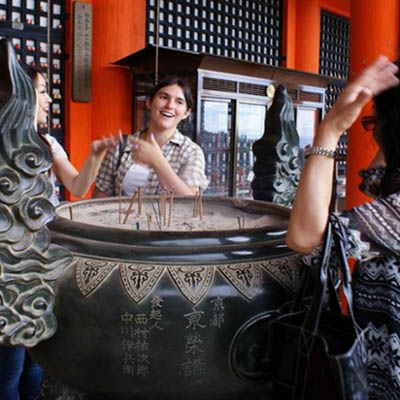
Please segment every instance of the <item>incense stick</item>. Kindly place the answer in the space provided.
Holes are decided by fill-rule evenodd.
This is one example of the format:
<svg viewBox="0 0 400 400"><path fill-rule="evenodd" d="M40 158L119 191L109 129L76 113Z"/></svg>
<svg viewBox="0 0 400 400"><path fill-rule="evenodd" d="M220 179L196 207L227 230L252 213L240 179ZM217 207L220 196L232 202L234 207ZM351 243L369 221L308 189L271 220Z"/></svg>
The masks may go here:
<svg viewBox="0 0 400 400"><path fill-rule="evenodd" d="M147 223L148 229L150 232L151 228L151 215L149 214L146 215L147 219Z"/></svg>
<svg viewBox="0 0 400 400"><path fill-rule="evenodd" d="M127 212L123 222L123 224L126 224L128 218L132 209L135 199L137 195L137 191L135 191L135 193L133 195L129 204Z"/></svg>
<svg viewBox="0 0 400 400"><path fill-rule="evenodd" d="M118 223L121 224L121 218L122 202L122 184L120 185L119 194L119 201L118 218Z"/></svg>
<svg viewBox="0 0 400 400"><path fill-rule="evenodd" d="M202 197L202 189L203 188L199 187L199 194L198 203L199 215L201 221L203 216Z"/></svg>
<svg viewBox="0 0 400 400"><path fill-rule="evenodd" d="M174 195L174 191L172 188L170 191L169 212L168 225L168 227L169 227L171 223L172 213L173 205Z"/></svg>
<svg viewBox="0 0 400 400"><path fill-rule="evenodd" d="M74 219L73 215L73 211L72 206L69 206L69 208L70 220L73 221Z"/></svg>
<svg viewBox="0 0 400 400"><path fill-rule="evenodd" d="M142 194L141 187L138 187L138 214L141 215L142 207Z"/></svg>
<svg viewBox="0 0 400 400"><path fill-rule="evenodd" d="M240 231L242 229L241 222L241 217L239 216L237 216L237 220L239 228Z"/></svg>
<svg viewBox="0 0 400 400"><path fill-rule="evenodd" d="M166 207L167 191L165 190L163 190L161 194L161 200L162 198L161 206L162 210L163 224L165 227L166 223Z"/></svg>
<svg viewBox="0 0 400 400"><path fill-rule="evenodd" d="M196 194L194 200L193 213L193 217L197 217L198 211L198 191L196 191Z"/></svg>

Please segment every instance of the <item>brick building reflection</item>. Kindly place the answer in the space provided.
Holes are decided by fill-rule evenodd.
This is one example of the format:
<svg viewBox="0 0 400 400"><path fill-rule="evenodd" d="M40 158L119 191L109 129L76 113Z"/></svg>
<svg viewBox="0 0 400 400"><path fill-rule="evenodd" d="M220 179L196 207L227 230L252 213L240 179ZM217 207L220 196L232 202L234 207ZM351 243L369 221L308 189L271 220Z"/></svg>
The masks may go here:
<svg viewBox="0 0 400 400"><path fill-rule="evenodd" d="M206 174L210 182L206 192L207 194L218 195L228 195L232 177L230 171L231 159L230 140L230 135L225 132L211 132L203 130L200 135L199 143L203 150L205 155L206 165ZM253 161L252 144L255 141L242 134L238 139L237 148L236 177L236 182L237 186L235 195L241 196L251 197L251 189L250 185L252 178Z"/></svg>

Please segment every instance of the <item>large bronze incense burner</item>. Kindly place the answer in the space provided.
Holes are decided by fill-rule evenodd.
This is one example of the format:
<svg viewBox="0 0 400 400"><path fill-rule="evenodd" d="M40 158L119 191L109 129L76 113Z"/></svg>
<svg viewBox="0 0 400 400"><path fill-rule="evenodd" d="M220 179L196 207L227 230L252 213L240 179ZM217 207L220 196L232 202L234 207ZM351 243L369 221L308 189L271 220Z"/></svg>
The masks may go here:
<svg viewBox="0 0 400 400"><path fill-rule="evenodd" d="M48 374L97 400L181 400L246 400L272 399L264 349L268 345L264 327L277 309L291 299L298 283L300 269L298 257L285 246L284 239L289 212L287 208L260 201L213 197L197 198L175 196L153 197L138 197L134 204L130 198L90 200L61 205L56 211L56 218L47 226L54 216L54 209L48 200L51 190L46 174L51 165L49 150L32 128L35 98L31 83L18 64L11 42L4 40L0 42L0 82L3 104L0 115L0 345L26 345Z"/></svg>
<svg viewBox="0 0 400 400"><path fill-rule="evenodd" d="M228 399L268 399L269 383L265 376L267 370L262 351L266 344L263 323L252 324L257 317L266 323L268 315L290 299L297 283L300 270L297 259L283 244L288 211L281 207L257 201L241 201L225 198L203 198L202 216L193 217L194 199L186 197L174 197L172 223L168 228L168 217L158 216L159 198L144 197L138 214L139 204L135 204L127 222L123 224L130 201L126 197L120 205L118 199L90 200L63 205L57 209L57 218L50 225L52 241L69 249L74 257L74 263L58 281L55 309L58 325L57 333L51 338L35 347L32 352L43 367L64 382L98 399ZM238 215L246 226L238 229ZM147 218L150 213L153 217L148 231ZM118 216L121 208L123 219Z"/></svg>

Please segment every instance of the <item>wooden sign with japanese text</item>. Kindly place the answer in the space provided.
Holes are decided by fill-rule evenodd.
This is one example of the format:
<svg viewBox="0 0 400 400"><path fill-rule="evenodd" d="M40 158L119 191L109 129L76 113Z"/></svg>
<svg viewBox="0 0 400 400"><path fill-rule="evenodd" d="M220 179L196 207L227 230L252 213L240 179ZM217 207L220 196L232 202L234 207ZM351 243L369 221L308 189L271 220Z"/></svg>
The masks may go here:
<svg viewBox="0 0 400 400"><path fill-rule="evenodd" d="M73 3L73 16L74 20L73 29L73 59L72 82L72 98L74 101L85 102L89 102L91 99L91 83L92 61L92 5L87 3L77 1Z"/></svg>

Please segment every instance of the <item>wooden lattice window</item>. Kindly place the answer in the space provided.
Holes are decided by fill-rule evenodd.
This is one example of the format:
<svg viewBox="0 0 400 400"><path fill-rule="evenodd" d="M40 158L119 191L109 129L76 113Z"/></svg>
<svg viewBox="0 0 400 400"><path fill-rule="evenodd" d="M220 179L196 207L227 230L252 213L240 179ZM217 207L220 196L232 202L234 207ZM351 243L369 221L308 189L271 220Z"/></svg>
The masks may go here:
<svg viewBox="0 0 400 400"><path fill-rule="evenodd" d="M183 50L218 55L277 66L281 64L282 30L282 0L147 0L147 43Z"/></svg>

